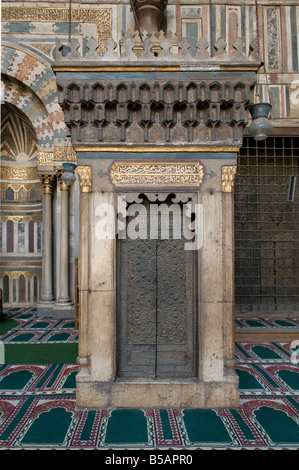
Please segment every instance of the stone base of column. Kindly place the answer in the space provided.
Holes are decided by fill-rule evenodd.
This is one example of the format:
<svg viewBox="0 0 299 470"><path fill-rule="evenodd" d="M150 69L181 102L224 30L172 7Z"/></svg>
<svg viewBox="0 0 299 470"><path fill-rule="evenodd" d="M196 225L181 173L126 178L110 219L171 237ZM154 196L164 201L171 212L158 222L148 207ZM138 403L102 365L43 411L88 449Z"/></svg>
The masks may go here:
<svg viewBox="0 0 299 470"><path fill-rule="evenodd" d="M73 319L75 315L75 309L73 304L69 304L64 306L58 304L54 302L41 302L37 305L36 312L38 317L51 317L57 319Z"/></svg>
<svg viewBox="0 0 299 470"><path fill-rule="evenodd" d="M40 301L37 305L36 309L36 313L38 317L52 316L52 311L55 304L55 302L53 301Z"/></svg>
<svg viewBox="0 0 299 470"><path fill-rule="evenodd" d="M55 318L70 319L75 317L75 309L74 304L69 304L65 305L57 303L53 306L52 314L54 319Z"/></svg>

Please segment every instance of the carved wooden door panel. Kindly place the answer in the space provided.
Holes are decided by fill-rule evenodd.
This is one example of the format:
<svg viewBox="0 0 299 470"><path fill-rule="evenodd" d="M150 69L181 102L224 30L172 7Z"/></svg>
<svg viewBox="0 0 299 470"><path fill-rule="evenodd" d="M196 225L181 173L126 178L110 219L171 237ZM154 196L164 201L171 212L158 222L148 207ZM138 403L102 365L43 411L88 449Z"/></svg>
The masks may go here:
<svg viewBox="0 0 299 470"><path fill-rule="evenodd" d="M196 252L184 250L185 239L148 239L118 240L118 326L117 330L118 344L118 356L117 360L118 376L123 377L149 377L153 378L166 377L196 377L196 371L196 275Z"/></svg>
<svg viewBox="0 0 299 470"><path fill-rule="evenodd" d="M156 240L157 258L157 282L156 286L157 304L157 343L156 372L157 376L190 377L196 375L196 353L195 336L196 308L194 287L196 277L195 273L194 252L184 250L184 239L176 240Z"/></svg>

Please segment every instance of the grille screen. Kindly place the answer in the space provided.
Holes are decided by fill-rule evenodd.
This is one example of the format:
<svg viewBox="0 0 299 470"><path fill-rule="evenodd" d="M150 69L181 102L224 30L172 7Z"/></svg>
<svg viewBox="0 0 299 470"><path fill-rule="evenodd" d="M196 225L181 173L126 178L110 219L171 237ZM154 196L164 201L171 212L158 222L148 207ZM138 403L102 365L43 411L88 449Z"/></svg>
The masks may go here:
<svg viewBox="0 0 299 470"><path fill-rule="evenodd" d="M273 137L259 143L250 138L245 138L238 159L237 173L235 183L235 277L236 311L291 311L299 308L299 170L299 138L289 137L279 138Z"/></svg>

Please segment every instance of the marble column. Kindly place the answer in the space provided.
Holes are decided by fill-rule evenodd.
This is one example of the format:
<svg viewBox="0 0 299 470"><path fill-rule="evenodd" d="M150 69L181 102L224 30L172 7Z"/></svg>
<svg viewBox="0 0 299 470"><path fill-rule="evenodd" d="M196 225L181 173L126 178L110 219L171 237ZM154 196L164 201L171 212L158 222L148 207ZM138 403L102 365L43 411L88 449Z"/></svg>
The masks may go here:
<svg viewBox="0 0 299 470"><path fill-rule="evenodd" d="M58 299L57 304L61 306L68 306L72 305L70 296L69 275L69 187L64 181L60 179L61 199L61 215L60 238L60 290Z"/></svg>
<svg viewBox="0 0 299 470"><path fill-rule="evenodd" d="M53 189L55 181L55 175L42 175L41 179L43 186L44 199L43 208L43 244L42 267L42 276L41 297L37 307L37 313L42 315L51 313L55 299L53 285L53 235L52 228L53 224L52 213L52 201Z"/></svg>
<svg viewBox="0 0 299 470"><path fill-rule="evenodd" d="M42 276L42 287L41 300L44 302L54 302L53 281L52 250L52 197L54 181L54 175L43 175L42 178L44 197L43 220L44 225L43 244Z"/></svg>

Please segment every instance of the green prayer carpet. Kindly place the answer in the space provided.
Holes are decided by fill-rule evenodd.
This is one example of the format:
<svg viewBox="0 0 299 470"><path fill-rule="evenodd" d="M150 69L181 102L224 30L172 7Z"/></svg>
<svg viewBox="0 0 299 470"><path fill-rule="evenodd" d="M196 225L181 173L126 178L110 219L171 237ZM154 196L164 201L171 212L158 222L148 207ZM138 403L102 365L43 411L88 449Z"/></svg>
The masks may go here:
<svg viewBox="0 0 299 470"><path fill-rule="evenodd" d="M12 329L19 326L19 322L16 321L12 319L6 319L2 322L0 322L0 336L4 335L6 333Z"/></svg>
<svg viewBox="0 0 299 470"><path fill-rule="evenodd" d="M76 383L78 347L77 334L72 321L60 319L37 319L33 308L15 311L11 310L10 315L0 325L0 339L5 345L5 361L0 367L0 449L42 449L86 449L117 450L122 449L172 451L208 449L227 450L286 449L299 450L299 365L291 362L291 350L289 341L277 343L264 341L236 343L236 371L239 377L240 393L240 404L239 408L195 409L76 409ZM250 328L261 326L257 320L256 325L250 324ZM289 328L288 321L284 327Z"/></svg>
<svg viewBox="0 0 299 470"><path fill-rule="evenodd" d="M67 363L76 363L78 354L78 343L56 343L34 344L11 344L9 343L5 345L5 363L16 364L47 364L52 363L56 364Z"/></svg>

